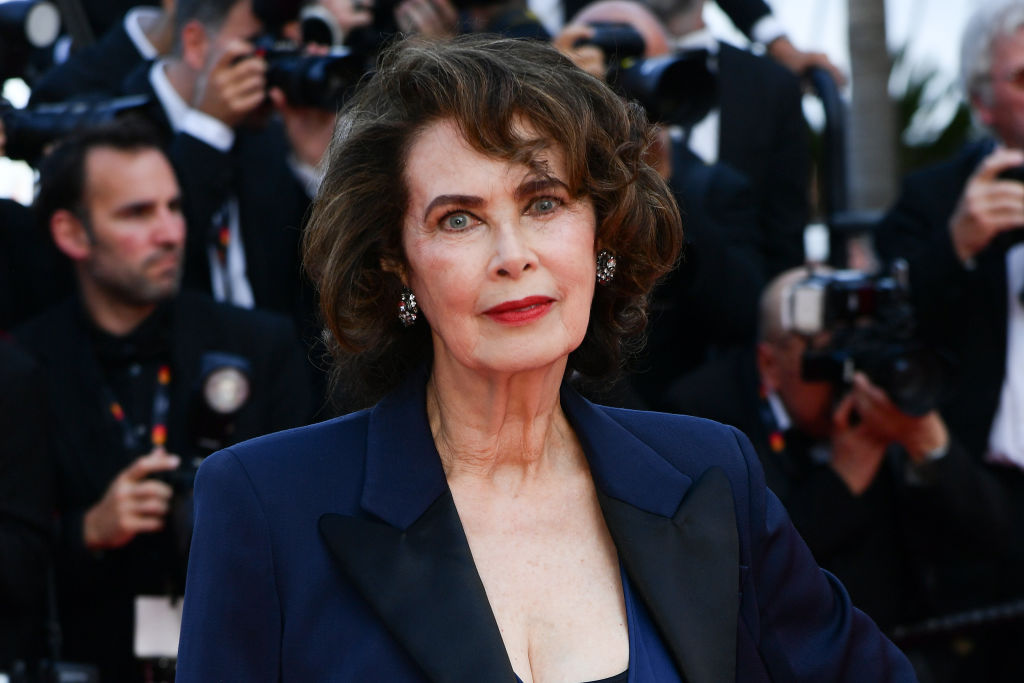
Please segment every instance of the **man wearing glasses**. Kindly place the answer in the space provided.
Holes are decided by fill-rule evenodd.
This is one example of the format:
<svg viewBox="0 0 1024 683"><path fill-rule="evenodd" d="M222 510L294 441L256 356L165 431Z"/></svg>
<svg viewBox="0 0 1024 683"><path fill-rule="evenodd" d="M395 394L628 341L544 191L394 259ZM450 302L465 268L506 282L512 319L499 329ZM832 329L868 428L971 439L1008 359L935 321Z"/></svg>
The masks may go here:
<svg viewBox="0 0 1024 683"><path fill-rule="evenodd" d="M962 37L961 72L966 94L977 121L986 127L990 137L971 144L951 161L909 176L895 205L878 226L876 240L881 255L887 259L904 258L909 262L910 283L918 318L929 341L949 353L958 364L957 382L941 409L951 433L999 478L1014 508L1016 539L1024 532L1024 0L998 0L975 10ZM997 567L1001 578L989 586L994 600L1012 600L1024 596L1024 544L1014 542L1015 555ZM1022 680L1024 666L1017 652L1003 659L1014 671L993 672L992 680ZM1020 643L1023 628L1017 620L1007 641Z"/></svg>

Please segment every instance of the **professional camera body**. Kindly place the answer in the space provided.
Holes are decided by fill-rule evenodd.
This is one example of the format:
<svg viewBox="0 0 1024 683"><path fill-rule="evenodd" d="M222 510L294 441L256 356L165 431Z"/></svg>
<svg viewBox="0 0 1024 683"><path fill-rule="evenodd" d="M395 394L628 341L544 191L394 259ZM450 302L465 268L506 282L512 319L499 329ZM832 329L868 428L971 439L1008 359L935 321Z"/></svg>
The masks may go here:
<svg viewBox="0 0 1024 683"><path fill-rule="evenodd" d="M17 109L4 100L0 99L0 119L3 123L6 137L6 156L33 164L40 159L47 145L57 141L78 129L108 122L124 114L149 106L152 100L146 95L133 95L104 100L81 100L41 105L28 109Z"/></svg>
<svg viewBox="0 0 1024 683"><path fill-rule="evenodd" d="M867 274L856 270L811 272L789 290L783 302L783 327L802 336L815 337L827 332L828 340L822 347L807 349L802 358L801 372L804 381L828 381L845 392L857 371L863 371L874 384L883 389L898 408L908 415L921 416L936 408L948 383L950 364L946 358L916 339L914 314L909 300L905 264L899 261L890 273Z"/></svg>
<svg viewBox="0 0 1024 683"><path fill-rule="evenodd" d="M587 44L598 46L605 53L608 63L607 82L625 97L636 100L644 107L650 121L671 125L689 126L701 121L715 105L718 89L717 76L709 66L709 58L706 50L683 51L658 57L644 58L645 43L641 34L628 24L605 22L594 22L589 25L595 30L592 36L577 41L576 45Z"/></svg>
<svg viewBox="0 0 1024 683"><path fill-rule="evenodd" d="M304 53L302 46L293 42L277 40L273 35L266 35L254 40L256 53L267 61L266 79L268 87L277 87L282 90L289 104L299 107L315 107L335 112L369 68L369 58L347 47L341 46L330 47L326 55Z"/></svg>

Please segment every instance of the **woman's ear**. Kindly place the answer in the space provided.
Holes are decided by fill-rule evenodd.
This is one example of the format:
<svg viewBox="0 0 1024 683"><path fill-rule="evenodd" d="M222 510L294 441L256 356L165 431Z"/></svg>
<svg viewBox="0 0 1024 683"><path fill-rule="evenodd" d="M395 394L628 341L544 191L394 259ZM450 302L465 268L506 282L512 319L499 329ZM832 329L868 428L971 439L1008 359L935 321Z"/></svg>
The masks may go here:
<svg viewBox="0 0 1024 683"><path fill-rule="evenodd" d="M50 218L50 231L55 244L64 254L74 261L81 261L89 257L91 253L92 241L85 226L80 219L71 212L65 209L59 209Z"/></svg>

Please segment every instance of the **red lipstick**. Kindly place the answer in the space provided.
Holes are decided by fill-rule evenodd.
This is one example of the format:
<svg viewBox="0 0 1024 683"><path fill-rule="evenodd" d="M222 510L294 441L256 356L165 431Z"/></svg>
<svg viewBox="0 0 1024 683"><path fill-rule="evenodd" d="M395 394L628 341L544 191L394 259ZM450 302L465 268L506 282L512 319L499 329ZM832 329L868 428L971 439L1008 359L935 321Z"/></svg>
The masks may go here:
<svg viewBox="0 0 1024 683"><path fill-rule="evenodd" d="M496 322L508 325L521 325L529 323L542 317L548 312L554 302L553 298L542 296L531 296L523 299L504 302L485 311L483 313Z"/></svg>

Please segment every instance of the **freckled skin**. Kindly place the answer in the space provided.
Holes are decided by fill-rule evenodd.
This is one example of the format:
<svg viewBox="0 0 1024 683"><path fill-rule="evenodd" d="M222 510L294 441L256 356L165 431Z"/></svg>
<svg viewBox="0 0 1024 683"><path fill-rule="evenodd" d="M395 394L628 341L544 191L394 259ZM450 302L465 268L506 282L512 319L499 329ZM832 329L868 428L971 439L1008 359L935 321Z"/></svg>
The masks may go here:
<svg viewBox="0 0 1024 683"><path fill-rule="evenodd" d="M571 197L561 181L566 176L561 150L552 149L545 155L550 179L544 183L529 167L490 158L470 148L452 123L443 121L426 128L412 144L405 176L411 198L402 237L409 267L407 280L433 333L435 363L452 363L474 371L516 372L564 361L569 352L579 346L586 332L595 283L595 214L589 199ZM525 325L505 325L485 313L499 304L538 296L551 300L548 312Z"/></svg>

